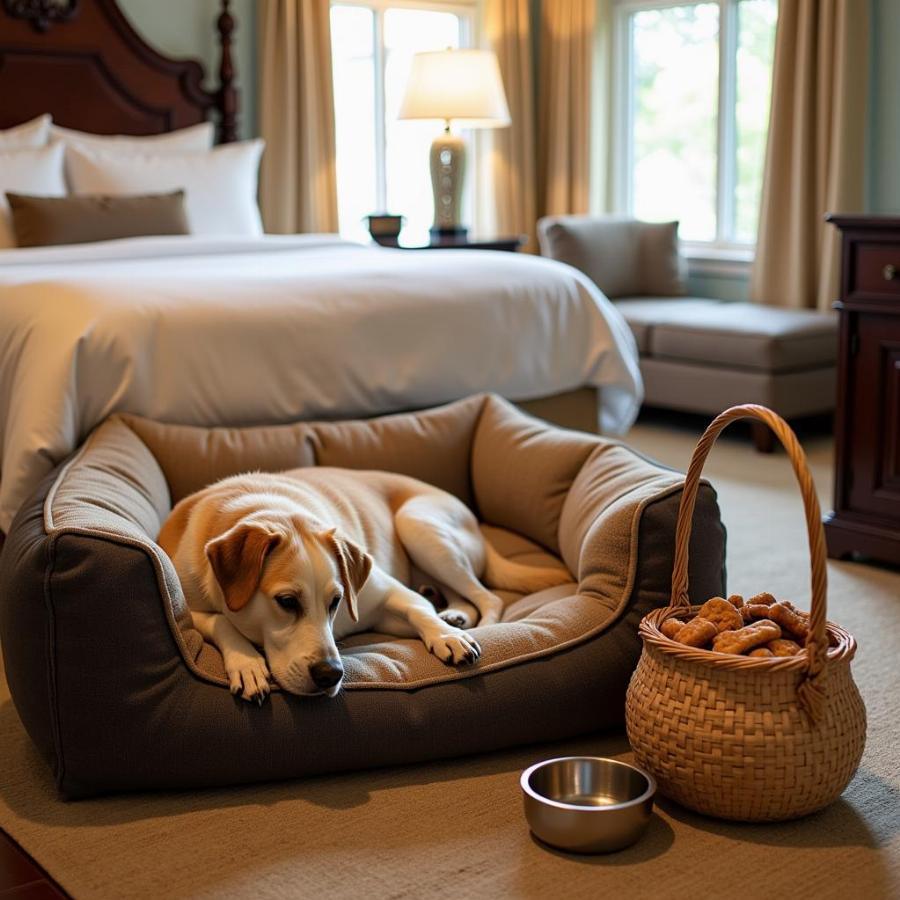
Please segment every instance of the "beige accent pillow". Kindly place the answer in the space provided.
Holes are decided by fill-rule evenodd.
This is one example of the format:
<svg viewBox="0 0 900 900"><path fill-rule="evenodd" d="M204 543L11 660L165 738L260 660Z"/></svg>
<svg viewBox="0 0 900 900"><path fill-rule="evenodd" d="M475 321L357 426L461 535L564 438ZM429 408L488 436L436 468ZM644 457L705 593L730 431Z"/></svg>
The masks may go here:
<svg viewBox="0 0 900 900"><path fill-rule="evenodd" d="M64 197L41 197L7 193L14 236L19 247L31 247L83 243L151 235L181 235L190 233L184 203L184 190L165 194L108 196L104 195L72 195Z"/></svg>
<svg viewBox="0 0 900 900"><path fill-rule="evenodd" d="M678 222L652 223L619 217L555 216L541 219L538 226L541 254L565 263L583 272L611 299L638 296L683 296L686 292L686 273L678 248Z"/></svg>

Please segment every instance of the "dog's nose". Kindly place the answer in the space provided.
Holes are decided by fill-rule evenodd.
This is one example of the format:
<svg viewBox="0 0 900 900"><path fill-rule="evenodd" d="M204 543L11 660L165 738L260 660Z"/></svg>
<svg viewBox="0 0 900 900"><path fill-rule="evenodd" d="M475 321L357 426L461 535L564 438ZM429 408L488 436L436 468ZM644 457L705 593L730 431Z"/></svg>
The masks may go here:
<svg viewBox="0 0 900 900"><path fill-rule="evenodd" d="M344 673L340 660L326 659L315 663L310 666L310 674L312 679L316 686L324 690L332 687L340 681Z"/></svg>

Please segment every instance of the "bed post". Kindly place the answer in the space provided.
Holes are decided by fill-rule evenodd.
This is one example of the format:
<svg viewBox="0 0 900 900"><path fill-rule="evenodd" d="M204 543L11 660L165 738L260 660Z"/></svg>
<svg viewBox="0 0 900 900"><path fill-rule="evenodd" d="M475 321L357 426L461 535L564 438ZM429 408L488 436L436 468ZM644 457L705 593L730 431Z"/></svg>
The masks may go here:
<svg viewBox="0 0 900 900"><path fill-rule="evenodd" d="M237 140L237 112L238 102L237 91L233 84L234 80L234 66L231 53L232 35L235 28L235 22L230 10L230 0L221 0L222 10L217 20L217 27L221 52L219 70L219 87L217 95L217 104L220 115L218 139L220 143L228 143Z"/></svg>

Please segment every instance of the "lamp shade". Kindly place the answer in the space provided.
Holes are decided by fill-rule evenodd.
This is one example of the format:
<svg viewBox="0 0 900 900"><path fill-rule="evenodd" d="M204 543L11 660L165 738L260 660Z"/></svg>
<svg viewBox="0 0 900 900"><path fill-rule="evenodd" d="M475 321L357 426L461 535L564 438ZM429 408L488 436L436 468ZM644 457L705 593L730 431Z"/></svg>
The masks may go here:
<svg viewBox="0 0 900 900"><path fill-rule="evenodd" d="M502 127L510 124L510 116L496 55L489 51L464 49L449 49L444 51L425 52L414 55L406 90L398 115L399 119L427 119L456 120L466 127Z"/></svg>

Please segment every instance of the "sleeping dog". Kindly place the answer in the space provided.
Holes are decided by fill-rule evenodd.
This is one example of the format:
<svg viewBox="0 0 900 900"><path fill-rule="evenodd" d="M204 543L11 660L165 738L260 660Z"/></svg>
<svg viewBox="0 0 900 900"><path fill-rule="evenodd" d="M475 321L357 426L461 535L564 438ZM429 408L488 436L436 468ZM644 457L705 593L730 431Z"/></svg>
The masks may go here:
<svg viewBox="0 0 900 900"><path fill-rule="evenodd" d="M499 622L503 602L490 588L530 593L571 580L563 569L530 567L504 559L484 540L473 513L454 496L413 478L382 472L313 467L276 474L245 474L224 479L180 501L164 525L158 541L174 562L197 631L221 651L232 693L261 704L269 693L269 671L284 690L301 695L338 694L344 674L336 642L355 632L374 631L402 637L419 637L428 650L448 665L474 664L482 653L476 639L458 626L466 621L451 609L440 615L426 598L407 586L422 574L443 594L469 602L479 612L481 626Z"/></svg>

